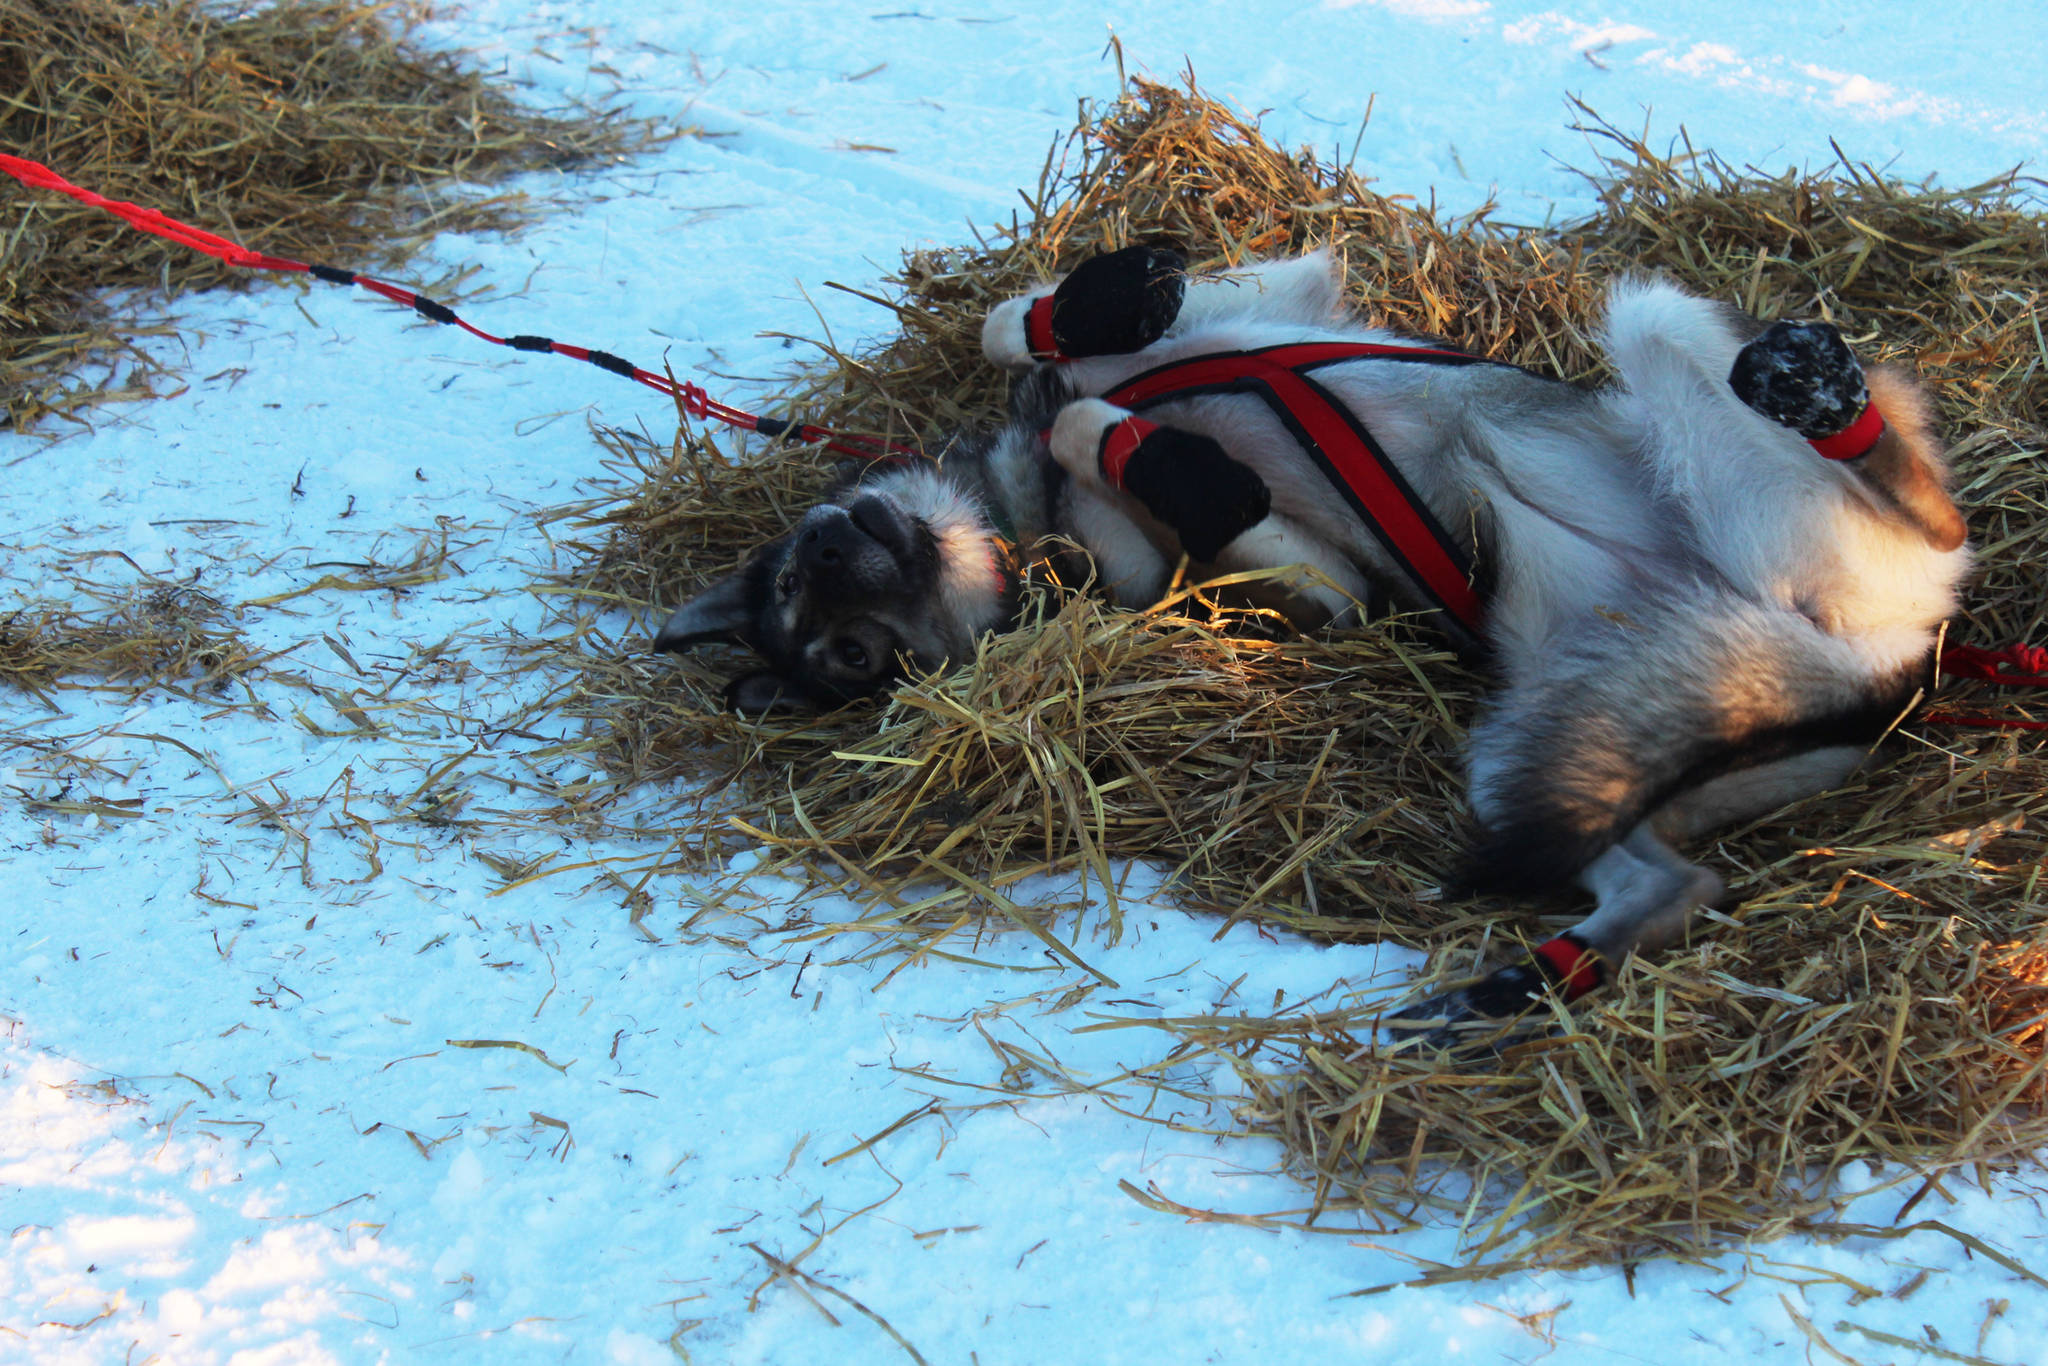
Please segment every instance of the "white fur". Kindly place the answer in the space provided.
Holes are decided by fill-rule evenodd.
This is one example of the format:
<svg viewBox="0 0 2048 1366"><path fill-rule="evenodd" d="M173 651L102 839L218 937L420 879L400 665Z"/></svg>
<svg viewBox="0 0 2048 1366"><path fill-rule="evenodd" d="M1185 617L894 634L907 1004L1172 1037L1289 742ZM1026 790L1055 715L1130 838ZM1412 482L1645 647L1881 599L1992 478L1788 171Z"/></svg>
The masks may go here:
<svg viewBox="0 0 2048 1366"><path fill-rule="evenodd" d="M982 333L982 345L985 356L1001 368L1012 371L1028 370L1035 362L1029 347L1026 321L1030 306L1037 300L1053 293L1059 281L1054 281L995 306L985 318Z"/></svg>
<svg viewBox="0 0 2048 1366"><path fill-rule="evenodd" d="M870 483L869 491L892 499L902 511L925 523L938 543L940 568L939 594L944 608L938 619L967 626L969 641L1001 623L1005 571L986 532L984 513L974 500L933 466L923 463L902 468Z"/></svg>

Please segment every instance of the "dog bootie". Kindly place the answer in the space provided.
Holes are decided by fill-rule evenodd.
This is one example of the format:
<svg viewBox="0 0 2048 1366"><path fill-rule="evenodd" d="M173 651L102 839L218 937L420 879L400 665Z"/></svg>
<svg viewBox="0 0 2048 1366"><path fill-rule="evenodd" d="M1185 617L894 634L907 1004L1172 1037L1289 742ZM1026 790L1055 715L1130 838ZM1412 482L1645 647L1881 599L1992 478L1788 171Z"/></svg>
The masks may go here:
<svg viewBox="0 0 2048 1366"><path fill-rule="evenodd" d="M1740 350L1729 378L1730 385L1744 404L1773 421L1798 432L1830 459L1853 459L1869 452L1883 432L1883 423L1872 403L1860 363L1837 330L1826 323L1776 322Z"/></svg>
<svg viewBox="0 0 2048 1366"><path fill-rule="evenodd" d="M1086 259L1051 294L1033 302L1026 318L1028 346L1034 359L1045 361L1133 353L1159 339L1178 315L1186 289L1185 258L1171 249L1138 245Z"/></svg>
<svg viewBox="0 0 2048 1366"><path fill-rule="evenodd" d="M1523 960L1500 967L1479 980L1434 997L1404 1006L1383 1022L1397 1032L1417 1031L1436 1046L1455 1046L1466 1031L1485 1021L1510 1022L1533 1011L1546 993L1554 992L1565 1002L1574 1002L1604 984L1609 974L1600 959L1579 936L1567 932L1544 943Z"/></svg>
<svg viewBox="0 0 2048 1366"><path fill-rule="evenodd" d="M1478 1016L1509 1017L1530 1009L1532 998L1554 988L1566 1002L1577 1000L1603 983L1606 971L1597 956L1576 935L1562 934L1537 947L1528 959L1498 969L1465 989L1467 1003Z"/></svg>
<svg viewBox="0 0 2048 1366"><path fill-rule="evenodd" d="M1266 519L1271 509L1270 491L1258 473L1235 459L1211 438L1131 416L1104 429L1098 457L1102 478L1110 487L1124 489L1137 497L1154 517L1175 531L1189 557L1210 562L1239 535Z"/></svg>

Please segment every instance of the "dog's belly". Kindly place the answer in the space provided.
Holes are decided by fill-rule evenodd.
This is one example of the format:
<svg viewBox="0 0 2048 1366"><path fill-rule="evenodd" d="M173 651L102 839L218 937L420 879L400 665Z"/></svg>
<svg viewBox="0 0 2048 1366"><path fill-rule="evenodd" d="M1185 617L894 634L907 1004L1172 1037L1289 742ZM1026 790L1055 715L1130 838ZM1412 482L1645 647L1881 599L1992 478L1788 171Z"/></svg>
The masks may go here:
<svg viewBox="0 0 2048 1366"><path fill-rule="evenodd" d="M1682 538L1682 517L1662 514L1603 407L1579 390L1512 370L1440 371L1429 367L1366 363L1319 374L1376 440L1492 592L1489 633L1509 647L1536 647L1590 611L1622 615L1639 595L1704 573ZM1147 417L1210 436L1265 480L1275 514L1257 564L1309 563L1363 601L1366 578L1385 587L1404 610L1429 607L1398 562L1271 407L1240 395L1205 395L1152 405ZM1491 431L1476 415L1472 390L1497 403L1504 387L1522 421L1512 431ZM1144 517L1138 524L1169 559L1179 553L1170 531ZM1282 607L1302 626L1317 626L1331 614L1310 603L1304 611Z"/></svg>

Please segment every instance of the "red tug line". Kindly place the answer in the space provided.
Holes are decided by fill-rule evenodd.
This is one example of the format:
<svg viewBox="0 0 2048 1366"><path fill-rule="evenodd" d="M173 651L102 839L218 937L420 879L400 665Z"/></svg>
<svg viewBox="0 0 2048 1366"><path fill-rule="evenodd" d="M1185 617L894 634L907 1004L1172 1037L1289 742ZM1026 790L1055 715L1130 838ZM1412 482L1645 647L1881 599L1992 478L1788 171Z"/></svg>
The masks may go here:
<svg viewBox="0 0 2048 1366"><path fill-rule="evenodd" d="M674 399L690 416L767 436L816 443L841 454L871 461L899 462L925 459L923 451L879 438L847 434L790 420L756 416L712 399L702 387L647 370L615 354L532 335L496 336L466 321L446 305L404 287L351 271L258 252L144 206L112 199L75 185L40 163L0 152L0 171L31 187L56 192L119 217L137 229L177 243L240 268L310 274L329 283L360 286L415 311L435 323L452 324L485 342L525 352L548 352L581 361L638 383ZM1941 675L2013 686L2048 687L2048 649L2022 644L1995 650L1963 645L1947 647L1938 660ZM1941 724L2048 731L2048 722L1929 712L1921 719Z"/></svg>

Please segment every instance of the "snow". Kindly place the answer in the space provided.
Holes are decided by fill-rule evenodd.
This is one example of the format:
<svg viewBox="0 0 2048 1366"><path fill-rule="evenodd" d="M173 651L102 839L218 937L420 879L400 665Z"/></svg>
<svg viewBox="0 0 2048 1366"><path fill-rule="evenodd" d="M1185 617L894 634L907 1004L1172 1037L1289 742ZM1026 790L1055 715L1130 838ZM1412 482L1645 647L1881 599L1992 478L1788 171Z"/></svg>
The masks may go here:
<svg viewBox="0 0 2048 1366"><path fill-rule="evenodd" d="M1255 1217L1307 1203L1272 1143L1233 1131L1234 1077L1212 1061L1177 1065L1160 1091L1126 1073L1167 1056L1164 1032L1084 1026L1323 998L1403 973L1405 953L1277 941L1175 912L1147 869L1129 869L1127 935L1111 946L1085 910L1061 929L1120 989L1097 989L1025 937L986 936L898 975L806 930L857 911L756 875L744 913L697 915L706 881L656 870L643 934L618 889L663 864L659 833L581 836L524 821L542 787L586 774L582 761L500 727L544 699L544 682L507 677L495 640L544 629L530 583L551 552L530 514L580 496L597 467L589 422L672 430L666 402L583 367L497 352L336 289L277 286L181 303L179 337L152 346L189 388L115 411L61 444L0 434L5 593L30 601L161 574L246 607L239 626L305 686L251 676L269 717L169 691L1 696L0 837L10 857L0 984L1 1359L70 1362L674 1361L1219 1362L1301 1358L1694 1362L1827 1357L1808 1331L1858 1360L1918 1360L1898 1339L2002 1363L2037 1360L2048 1290L1941 1232L1731 1250L1718 1264L1543 1274L1352 1295L1457 1260L1453 1229L1315 1234L1159 1213L1126 1192ZM2036 74L2048 16L2036 0L1992 0L1955 15L1854 0L1801 5L1246 0L1198 32L1184 3L984 9L938 0L669 7L475 0L428 30L549 98L603 95L712 133L620 167L529 182L559 207L516 238L444 236L420 274L472 264L494 288L475 320L660 360L744 406L805 353L769 333L878 337L890 318L826 281L869 288L905 247L956 242L1014 213L1081 98L1114 91L1113 28L1127 63L1263 110L1278 141L1347 151L1370 111L1359 157L1385 188L1531 223L1583 213L1595 146L1573 129L1572 94L1618 124L1768 168L1826 163L1830 141L1898 175L1967 184L2041 157L2048 127ZM2036 1173L1951 1177L1912 1209L2035 1267L2048 1266ZM405 561L420 545L448 547L446 575L401 593L312 586ZM1920 1181L1877 1171L1851 1217L1888 1226ZM987 1089L1020 1065L1037 1083L1028 1101ZM480 854L549 874L515 885ZM469 828L432 819L452 796Z"/></svg>

